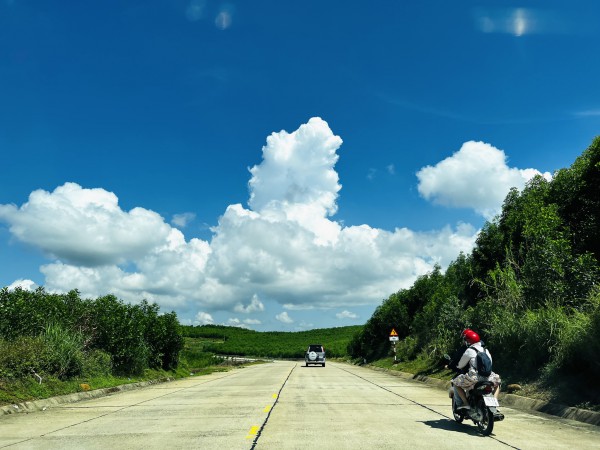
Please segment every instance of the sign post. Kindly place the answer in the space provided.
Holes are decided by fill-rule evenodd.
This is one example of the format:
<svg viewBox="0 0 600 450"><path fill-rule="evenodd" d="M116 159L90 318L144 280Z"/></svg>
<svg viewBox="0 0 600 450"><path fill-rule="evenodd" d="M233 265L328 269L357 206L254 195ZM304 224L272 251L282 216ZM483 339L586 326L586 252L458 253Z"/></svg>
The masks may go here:
<svg viewBox="0 0 600 450"><path fill-rule="evenodd" d="M399 338L398 334L395 329L392 329L389 336L389 340L393 343L394 361L394 364L397 363L396 348L396 344L399 340Z"/></svg>

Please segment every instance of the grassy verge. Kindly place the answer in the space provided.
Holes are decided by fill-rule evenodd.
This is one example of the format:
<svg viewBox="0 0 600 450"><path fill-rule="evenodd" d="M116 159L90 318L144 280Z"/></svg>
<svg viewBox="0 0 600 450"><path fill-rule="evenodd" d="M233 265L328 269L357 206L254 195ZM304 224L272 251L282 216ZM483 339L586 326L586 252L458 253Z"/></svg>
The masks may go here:
<svg viewBox="0 0 600 450"><path fill-rule="evenodd" d="M535 379L525 379L509 372L500 373L504 390L510 384L520 385L520 389L512 394L535 399L600 412L600 404L596 397L591 397L586 387L594 385L586 378L576 374L555 374L548 376L542 373ZM370 365L377 367L403 372L415 375L421 375L444 380L450 380L455 375L452 371L444 368L443 364L424 359L418 359L410 361L400 361L395 364L392 356L372 362Z"/></svg>
<svg viewBox="0 0 600 450"><path fill-rule="evenodd" d="M72 378L68 380L61 380L53 376L43 376L41 384L34 376L24 378L10 379L0 379L0 406L42 399L90 390L107 388L139 382L163 380L168 378L177 379L192 376L198 376L220 371L230 370L232 366L223 365L220 359L215 358L213 354L204 351L205 346L212 343L212 340L186 338L180 359L180 363L177 369L169 371L146 369L142 374L129 376L104 375Z"/></svg>

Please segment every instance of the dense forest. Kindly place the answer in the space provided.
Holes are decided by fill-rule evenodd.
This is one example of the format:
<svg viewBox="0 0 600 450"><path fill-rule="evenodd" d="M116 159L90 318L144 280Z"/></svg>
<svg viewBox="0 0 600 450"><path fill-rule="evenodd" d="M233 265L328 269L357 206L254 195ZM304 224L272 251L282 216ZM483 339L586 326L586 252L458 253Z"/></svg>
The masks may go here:
<svg viewBox="0 0 600 450"><path fill-rule="evenodd" d="M521 192L513 188L506 197L500 214L484 225L470 255L460 254L443 274L439 267L418 278L410 288L398 291L382 302L360 332L355 335L348 349L352 357L373 360L389 355L390 347L387 336L393 326L401 336L397 347L398 357L407 360L422 359L437 362L443 354L459 347L461 330L468 326L477 330L492 352L496 369L499 373L506 372L522 379L551 379L555 376L568 374L582 380L597 380L600 375L600 264L600 136L570 167L556 172L550 182L539 176L532 179ZM594 388L595 396L599 397L599 390Z"/></svg>

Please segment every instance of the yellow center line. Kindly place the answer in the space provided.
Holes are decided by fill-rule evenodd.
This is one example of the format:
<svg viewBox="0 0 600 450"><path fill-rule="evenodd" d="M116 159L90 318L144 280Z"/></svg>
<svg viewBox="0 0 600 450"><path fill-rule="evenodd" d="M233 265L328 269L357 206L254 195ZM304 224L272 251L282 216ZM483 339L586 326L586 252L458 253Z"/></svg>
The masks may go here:
<svg viewBox="0 0 600 450"><path fill-rule="evenodd" d="M246 439L251 439L255 437L260 427L258 426L252 426L249 431L247 437L246 435Z"/></svg>
<svg viewBox="0 0 600 450"><path fill-rule="evenodd" d="M272 406L271 405L267 405L264 409L263 412L268 413L271 409Z"/></svg>
<svg viewBox="0 0 600 450"><path fill-rule="evenodd" d="M276 399L278 396L277 392L276 394L275 392L272 396L272 398Z"/></svg>

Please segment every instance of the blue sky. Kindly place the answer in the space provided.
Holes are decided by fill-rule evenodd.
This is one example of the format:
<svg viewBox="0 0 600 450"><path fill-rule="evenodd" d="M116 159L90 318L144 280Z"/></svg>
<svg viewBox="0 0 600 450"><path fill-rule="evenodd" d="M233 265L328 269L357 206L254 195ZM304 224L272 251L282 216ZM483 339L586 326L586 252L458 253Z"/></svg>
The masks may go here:
<svg viewBox="0 0 600 450"><path fill-rule="evenodd" d="M497 212L510 186L520 187L537 172L549 178L555 170L569 166L600 132L600 26L600 3L593 1L468 1L376 2L163 0L71 1L0 0L0 150L4 164L0 184L0 285L63 292L76 288L89 298L110 293L133 303L145 298L177 312L181 322L231 324L259 330L297 330L365 323L380 302L438 264L445 268L461 251L469 252L480 227Z"/></svg>

